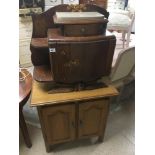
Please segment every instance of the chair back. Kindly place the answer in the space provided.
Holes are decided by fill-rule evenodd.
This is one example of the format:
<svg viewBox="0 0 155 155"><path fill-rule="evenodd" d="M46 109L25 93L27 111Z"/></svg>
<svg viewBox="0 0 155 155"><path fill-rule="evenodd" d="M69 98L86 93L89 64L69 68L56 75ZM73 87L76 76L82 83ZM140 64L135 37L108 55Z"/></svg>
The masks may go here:
<svg viewBox="0 0 155 155"><path fill-rule="evenodd" d="M110 81L112 82L123 79L129 75L134 69L135 63L135 47L131 47L126 49L125 49L120 52L118 56L117 60L114 67L113 68L110 75Z"/></svg>

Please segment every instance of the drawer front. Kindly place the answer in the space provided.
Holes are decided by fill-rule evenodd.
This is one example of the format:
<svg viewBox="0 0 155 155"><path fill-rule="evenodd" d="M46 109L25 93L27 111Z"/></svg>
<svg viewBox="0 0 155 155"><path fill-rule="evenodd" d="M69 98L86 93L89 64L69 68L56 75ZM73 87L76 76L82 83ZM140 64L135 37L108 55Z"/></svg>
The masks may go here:
<svg viewBox="0 0 155 155"><path fill-rule="evenodd" d="M61 4L62 4L62 0L45 0L45 6L55 6Z"/></svg>
<svg viewBox="0 0 155 155"><path fill-rule="evenodd" d="M64 35L67 36L85 36L94 35L98 35L103 34L105 30L104 29L103 24L93 24L85 25L81 24L83 25L65 25L64 28Z"/></svg>

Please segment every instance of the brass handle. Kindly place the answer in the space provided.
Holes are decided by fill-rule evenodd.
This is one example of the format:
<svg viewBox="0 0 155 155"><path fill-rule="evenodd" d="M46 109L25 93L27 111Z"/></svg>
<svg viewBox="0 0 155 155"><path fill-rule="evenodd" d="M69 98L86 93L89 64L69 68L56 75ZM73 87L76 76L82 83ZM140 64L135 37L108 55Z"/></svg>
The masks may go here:
<svg viewBox="0 0 155 155"><path fill-rule="evenodd" d="M85 32L85 28L81 28L81 32L84 33Z"/></svg>

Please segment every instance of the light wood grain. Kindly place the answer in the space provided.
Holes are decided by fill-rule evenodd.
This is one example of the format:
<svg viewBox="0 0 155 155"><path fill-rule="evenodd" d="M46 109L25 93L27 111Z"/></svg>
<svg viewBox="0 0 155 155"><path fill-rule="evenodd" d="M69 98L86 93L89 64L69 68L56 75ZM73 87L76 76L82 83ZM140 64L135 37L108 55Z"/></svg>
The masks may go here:
<svg viewBox="0 0 155 155"><path fill-rule="evenodd" d="M46 105L52 104L50 105L63 103L67 102L71 102L83 100L94 99L100 98L113 96L118 95L118 91L112 86L111 86L104 88L97 89L91 90L87 90L75 92L64 93L48 94L49 89L49 85L42 84L38 82L34 81L33 84L31 100L31 102L30 106L37 106Z"/></svg>

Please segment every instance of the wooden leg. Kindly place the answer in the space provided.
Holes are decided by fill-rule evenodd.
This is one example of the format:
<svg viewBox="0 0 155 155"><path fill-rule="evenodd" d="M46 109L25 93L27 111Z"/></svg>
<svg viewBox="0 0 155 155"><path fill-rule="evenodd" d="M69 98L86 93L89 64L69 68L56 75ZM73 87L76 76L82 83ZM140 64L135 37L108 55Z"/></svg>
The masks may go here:
<svg viewBox="0 0 155 155"><path fill-rule="evenodd" d="M21 130L25 143L26 144L29 149L32 145L29 135L27 127L25 121L22 111L20 111L19 119L19 123Z"/></svg>
<svg viewBox="0 0 155 155"><path fill-rule="evenodd" d="M130 30L127 34L127 42L126 47L129 47L130 38L131 32Z"/></svg>
<svg viewBox="0 0 155 155"><path fill-rule="evenodd" d="M101 136L98 137L98 142L103 142L104 136L103 135Z"/></svg>
<svg viewBox="0 0 155 155"><path fill-rule="evenodd" d="M51 150L51 146L46 143L45 145L46 149L46 151L48 154Z"/></svg>
<svg viewBox="0 0 155 155"><path fill-rule="evenodd" d="M122 33L123 45L123 50L125 46L125 34L127 33L123 32Z"/></svg>

